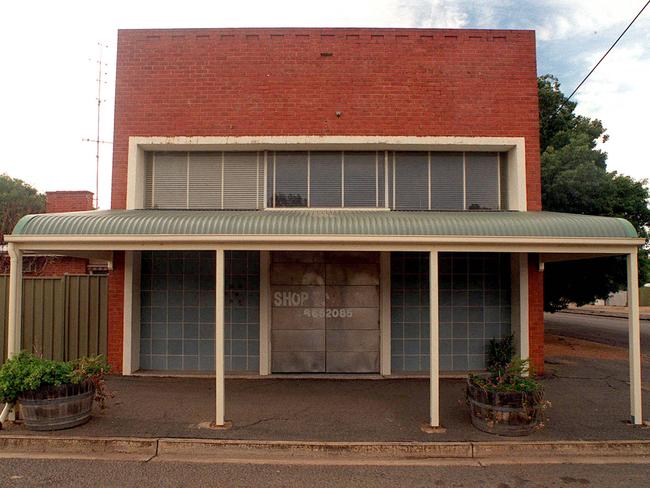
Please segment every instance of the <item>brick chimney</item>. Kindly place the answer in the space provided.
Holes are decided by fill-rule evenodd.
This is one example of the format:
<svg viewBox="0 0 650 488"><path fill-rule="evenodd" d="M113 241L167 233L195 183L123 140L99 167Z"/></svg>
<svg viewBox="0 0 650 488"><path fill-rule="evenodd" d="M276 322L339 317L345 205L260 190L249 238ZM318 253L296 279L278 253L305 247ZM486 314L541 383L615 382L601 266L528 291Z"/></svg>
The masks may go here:
<svg viewBox="0 0 650 488"><path fill-rule="evenodd" d="M89 191L52 191L50 192L46 192L46 213L57 213L93 210L93 193Z"/></svg>

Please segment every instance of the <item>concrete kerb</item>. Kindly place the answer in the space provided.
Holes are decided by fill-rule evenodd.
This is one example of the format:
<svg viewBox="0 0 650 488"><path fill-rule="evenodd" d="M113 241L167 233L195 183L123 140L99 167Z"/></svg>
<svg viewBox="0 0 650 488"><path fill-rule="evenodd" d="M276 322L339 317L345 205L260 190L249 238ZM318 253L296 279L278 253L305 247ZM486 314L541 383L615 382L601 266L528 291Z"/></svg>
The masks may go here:
<svg viewBox="0 0 650 488"><path fill-rule="evenodd" d="M319 460L324 462L342 460L406 461L433 460L461 460L517 462L528 459L531 463L558 460L597 458L619 459L630 458L644 458L650 460L650 441L640 440L539 442L535 441L471 442L350 442L223 440L212 439L85 437L0 436L0 457L36 458L40 457L63 458L110 459L119 458L142 461L154 459L181 461L215 462L235 460L262 462L266 459Z"/></svg>
<svg viewBox="0 0 650 488"><path fill-rule="evenodd" d="M218 440L160 439L158 446L158 455L176 458L183 457L210 457L217 459L224 455L246 455L259 456L272 454L296 457L312 457L317 456L334 457L355 456L378 458L472 458L472 448L471 443L463 442L448 442L434 443L412 442L332 442L260 441Z"/></svg>
<svg viewBox="0 0 650 488"><path fill-rule="evenodd" d="M126 458L142 460L150 459L157 454L158 440L154 439L127 437L83 437L45 436L0 436L0 457L16 457L20 455L27 458L44 456L53 457L87 458L116 457L122 456Z"/></svg>
<svg viewBox="0 0 650 488"><path fill-rule="evenodd" d="M552 458L569 456L574 457L642 457L650 455L650 441L640 440L615 440L611 441L575 441L553 442L472 442L472 456L477 459L500 458Z"/></svg>

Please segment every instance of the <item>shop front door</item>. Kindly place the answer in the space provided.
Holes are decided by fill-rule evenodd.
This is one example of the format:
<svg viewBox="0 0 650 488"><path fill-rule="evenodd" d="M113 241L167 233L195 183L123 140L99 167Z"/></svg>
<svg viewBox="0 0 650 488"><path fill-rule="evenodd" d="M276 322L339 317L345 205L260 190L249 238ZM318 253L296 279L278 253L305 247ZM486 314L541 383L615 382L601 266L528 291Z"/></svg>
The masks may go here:
<svg viewBox="0 0 650 488"><path fill-rule="evenodd" d="M297 252L277 252L272 254L271 275L272 330L271 339L272 373L377 373L379 369L379 350L380 340L379 317L379 253Z"/></svg>

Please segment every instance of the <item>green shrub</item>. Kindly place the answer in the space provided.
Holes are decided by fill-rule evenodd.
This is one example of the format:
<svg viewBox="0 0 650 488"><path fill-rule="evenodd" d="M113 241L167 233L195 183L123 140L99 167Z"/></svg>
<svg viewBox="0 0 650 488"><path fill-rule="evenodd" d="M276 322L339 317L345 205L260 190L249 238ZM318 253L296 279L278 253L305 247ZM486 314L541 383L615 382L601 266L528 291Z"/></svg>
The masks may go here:
<svg viewBox="0 0 650 488"><path fill-rule="evenodd" d="M515 354L514 337L512 333L499 340L492 338L489 343L487 350L487 366L489 371L494 371L505 370L513 359Z"/></svg>
<svg viewBox="0 0 650 488"><path fill-rule="evenodd" d="M530 370L529 361L518 358L513 358L504 368L500 365L488 370L489 375L470 375L471 381L476 385L490 392L518 392L534 394L542 392L543 388L541 384L535 377Z"/></svg>
<svg viewBox="0 0 650 488"><path fill-rule="evenodd" d="M514 336L511 334L499 340L493 338L489 343L487 351L488 355L487 364L488 375L470 375L470 380L476 385L490 392L520 392L533 394L542 392L543 388L541 384L535 377L528 359L524 360L515 356Z"/></svg>
<svg viewBox="0 0 650 488"><path fill-rule="evenodd" d="M8 360L0 369L0 402L15 403L19 395L24 392L35 391L43 387L67 384L78 384L88 379L93 381L97 389L96 399L102 404L106 396L102 378L110 369L103 356L86 357L67 362L45 359L26 352L21 352Z"/></svg>

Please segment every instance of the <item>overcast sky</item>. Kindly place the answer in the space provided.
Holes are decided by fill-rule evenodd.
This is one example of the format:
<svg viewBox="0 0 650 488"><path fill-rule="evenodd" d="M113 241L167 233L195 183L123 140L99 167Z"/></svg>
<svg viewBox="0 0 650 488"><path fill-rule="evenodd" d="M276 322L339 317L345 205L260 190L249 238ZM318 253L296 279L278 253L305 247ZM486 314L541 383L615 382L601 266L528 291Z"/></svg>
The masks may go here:
<svg viewBox="0 0 650 488"><path fill-rule="evenodd" d="M184 0L116 1L50 1L10 1L3 4L0 25L0 138L0 172L22 179L41 190L95 190L95 145L81 140L95 137L98 41L105 44L104 61L103 109L100 140L112 141L113 102L116 36L118 28L221 27L395 27L502 28L536 29L537 33L539 74L551 73L557 76L568 95L643 5L646 0L495 0L491 1L411 0L270 0L204 1ZM609 168L638 178L650 178L650 158L646 143L650 110L650 6L576 96L579 113L603 120L611 139L602 147L609 152ZM107 209L110 204L111 145L104 143L100 157L100 206Z"/></svg>

